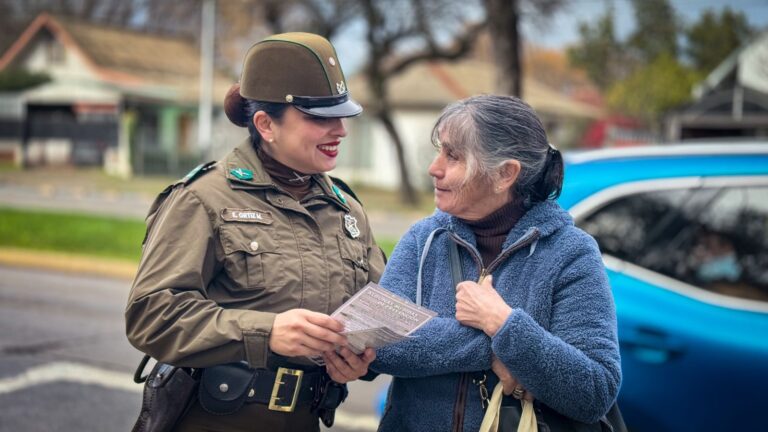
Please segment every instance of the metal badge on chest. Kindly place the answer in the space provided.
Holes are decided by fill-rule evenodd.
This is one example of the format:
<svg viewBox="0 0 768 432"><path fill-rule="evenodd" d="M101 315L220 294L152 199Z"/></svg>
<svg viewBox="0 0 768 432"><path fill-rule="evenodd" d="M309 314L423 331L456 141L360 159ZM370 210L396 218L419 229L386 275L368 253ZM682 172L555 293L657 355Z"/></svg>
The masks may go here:
<svg viewBox="0 0 768 432"><path fill-rule="evenodd" d="M357 225L357 219L353 216L349 214L344 214L344 226L345 230L350 237L354 239L358 238L360 235L360 231Z"/></svg>

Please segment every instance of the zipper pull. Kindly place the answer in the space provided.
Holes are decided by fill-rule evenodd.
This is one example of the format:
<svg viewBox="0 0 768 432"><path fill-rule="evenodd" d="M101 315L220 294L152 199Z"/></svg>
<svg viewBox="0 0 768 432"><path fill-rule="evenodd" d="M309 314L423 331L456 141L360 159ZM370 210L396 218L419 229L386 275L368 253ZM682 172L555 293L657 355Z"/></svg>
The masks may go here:
<svg viewBox="0 0 768 432"><path fill-rule="evenodd" d="M488 390L485 384L487 380L487 377L485 373L483 373L482 378L479 379L473 378L473 382L478 388L480 395L481 406L483 410L488 406L489 402L489 395Z"/></svg>
<svg viewBox="0 0 768 432"><path fill-rule="evenodd" d="M486 278L487 274L487 270L486 268L482 268L478 280L477 284L482 284L483 280Z"/></svg>

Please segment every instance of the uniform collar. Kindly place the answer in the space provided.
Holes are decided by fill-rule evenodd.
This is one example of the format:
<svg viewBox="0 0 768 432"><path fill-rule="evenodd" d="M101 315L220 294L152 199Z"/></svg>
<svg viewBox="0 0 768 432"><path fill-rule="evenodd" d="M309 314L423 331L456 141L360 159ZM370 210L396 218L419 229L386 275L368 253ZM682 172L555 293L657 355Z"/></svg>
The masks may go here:
<svg viewBox="0 0 768 432"><path fill-rule="evenodd" d="M249 137L240 144L225 158L224 163L225 175L231 188L236 189L261 189L266 188L279 189L266 171L253 146ZM341 192L336 193L331 179L325 174L316 174L311 175L322 191L322 198L332 202L347 211L351 210L345 200L351 199ZM252 175L252 179L243 179L236 176L232 171L238 169L248 169Z"/></svg>
<svg viewBox="0 0 768 432"><path fill-rule="evenodd" d="M348 212L350 209L348 201L352 197L349 197L341 191L335 186L330 178L327 174L314 174L313 178L323 191L323 198L331 201Z"/></svg>
<svg viewBox="0 0 768 432"><path fill-rule="evenodd" d="M225 159L225 174L229 184L233 189L275 187L274 183L264 169L261 161L258 157L249 137L236 147ZM239 178L232 171L238 169L250 171L252 178L248 179Z"/></svg>

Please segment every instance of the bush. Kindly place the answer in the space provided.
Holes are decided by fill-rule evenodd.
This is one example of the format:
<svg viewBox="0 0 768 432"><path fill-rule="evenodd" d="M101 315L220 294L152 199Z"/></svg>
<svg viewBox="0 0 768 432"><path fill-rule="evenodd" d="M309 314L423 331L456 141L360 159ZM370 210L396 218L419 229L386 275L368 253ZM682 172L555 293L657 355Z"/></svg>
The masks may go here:
<svg viewBox="0 0 768 432"><path fill-rule="evenodd" d="M51 80L50 75L43 73L35 73L20 69L9 69L11 70L0 71L0 92L10 92L19 91L34 87L47 82Z"/></svg>

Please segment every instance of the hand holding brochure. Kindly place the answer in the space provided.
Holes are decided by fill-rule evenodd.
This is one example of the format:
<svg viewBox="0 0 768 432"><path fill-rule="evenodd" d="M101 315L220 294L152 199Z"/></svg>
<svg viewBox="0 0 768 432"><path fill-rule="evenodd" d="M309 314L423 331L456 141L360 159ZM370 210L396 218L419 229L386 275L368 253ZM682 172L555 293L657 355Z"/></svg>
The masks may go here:
<svg viewBox="0 0 768 432"><path fill-rule="evenodd" d="M394 343L404 339L438 314L392 293L375 283L370 282L330 315L343 323L346 329L341 333L346 335L351 350L359 355L367 348L376 348ZM322 358L314 357L310 359L318 364L323 364Z"/></svg>

